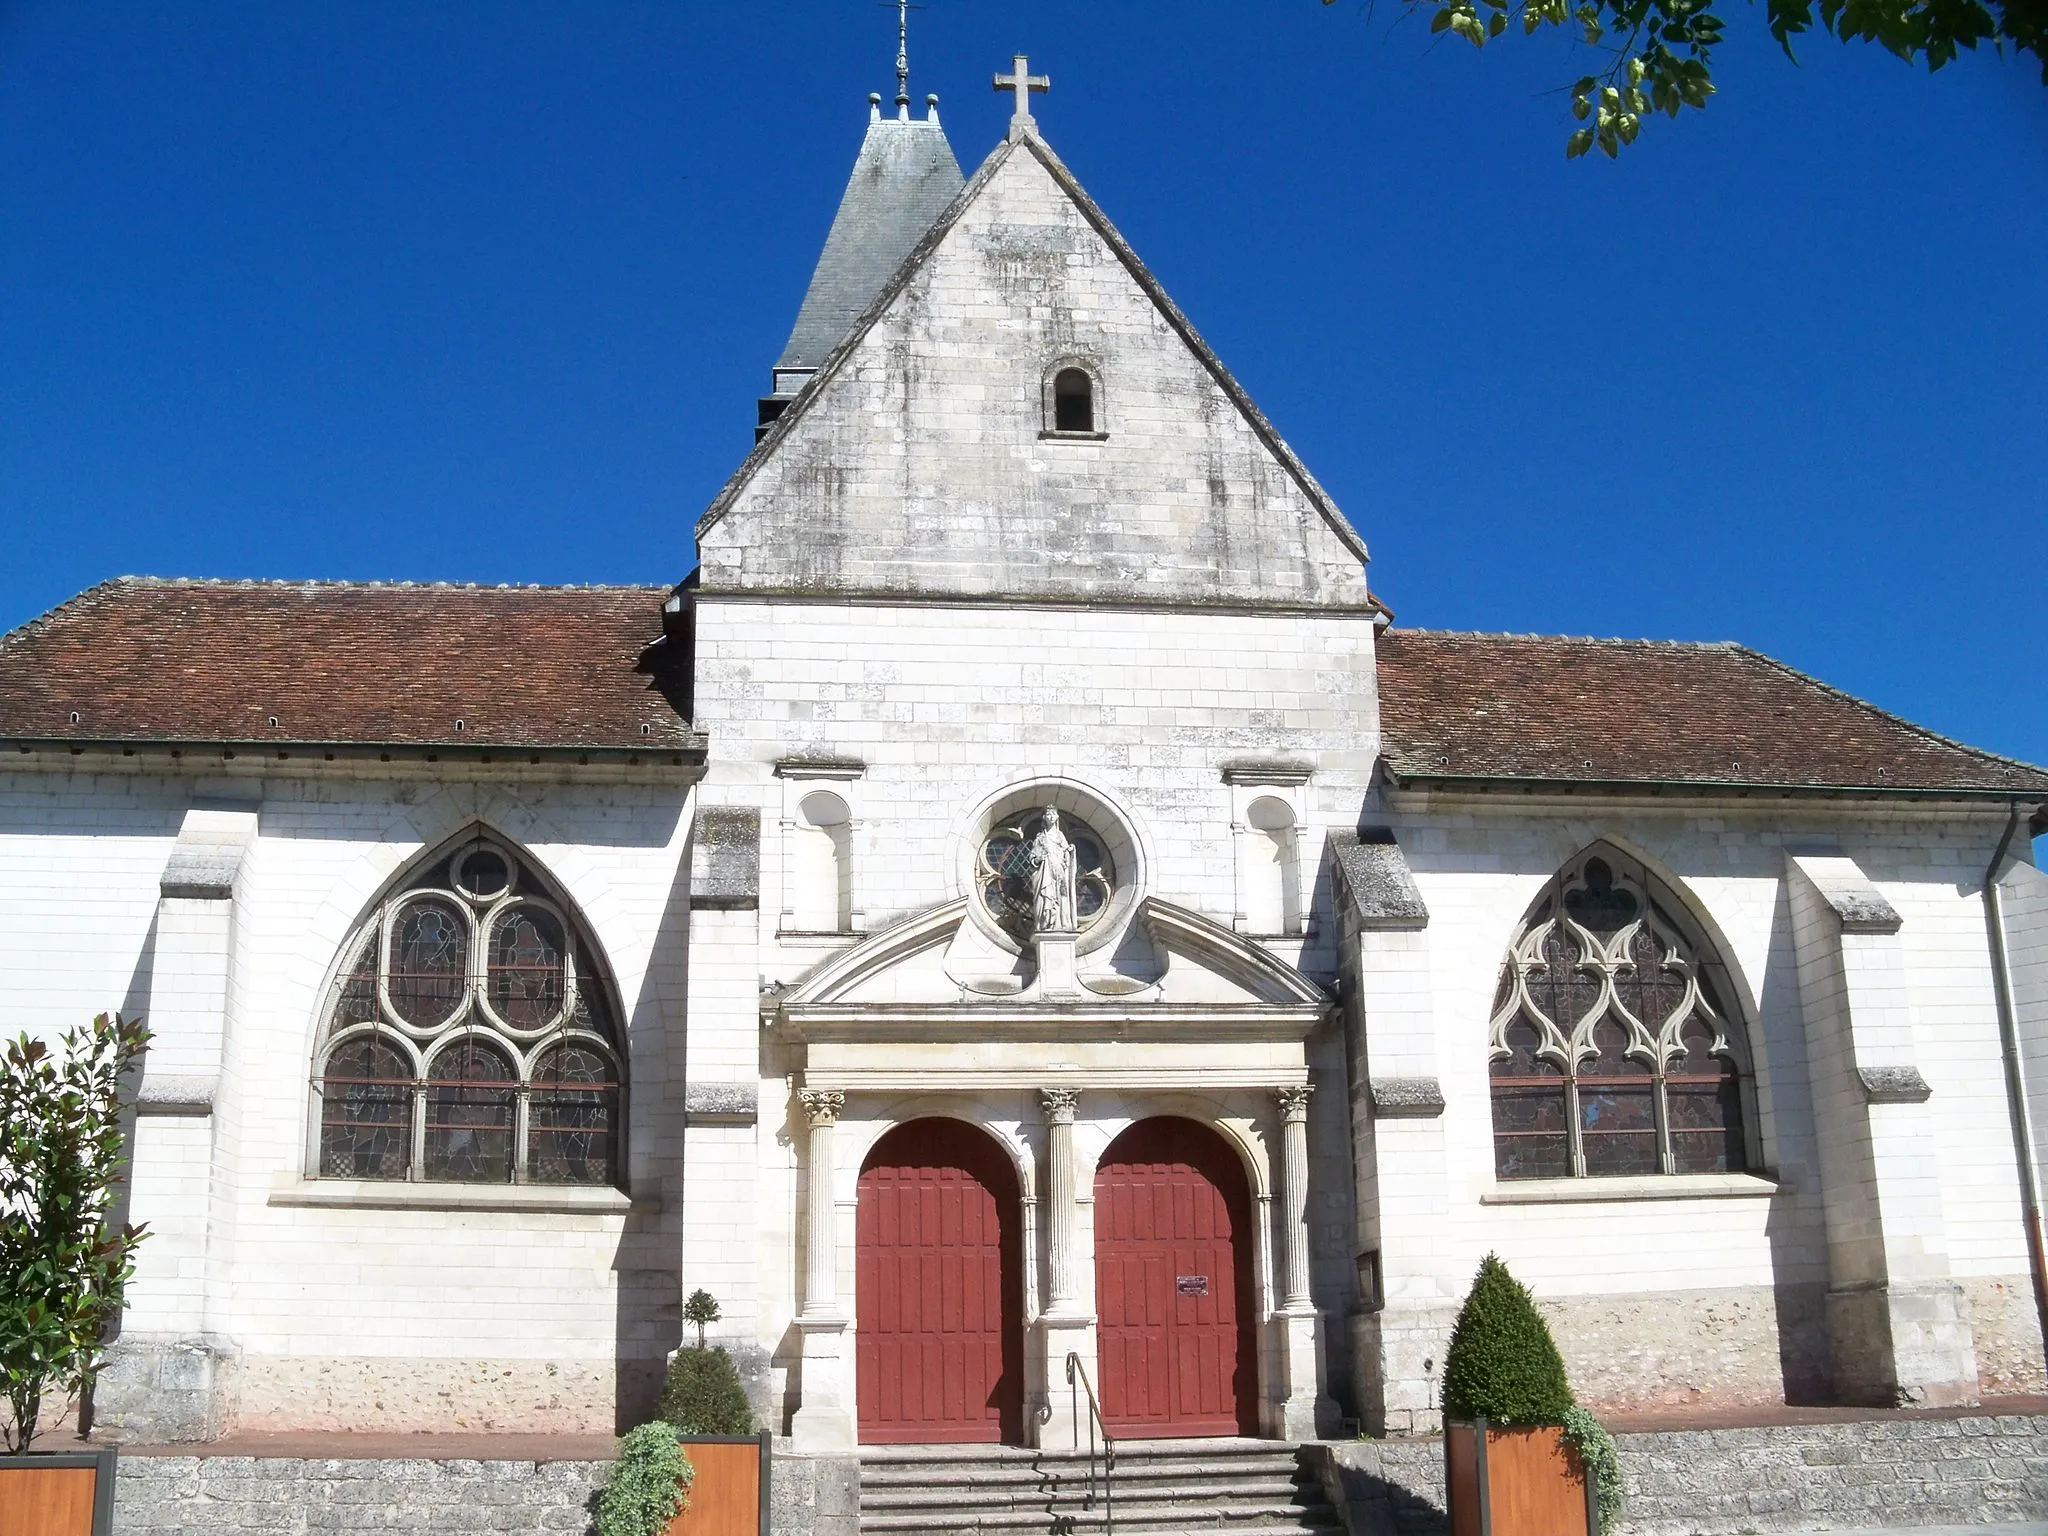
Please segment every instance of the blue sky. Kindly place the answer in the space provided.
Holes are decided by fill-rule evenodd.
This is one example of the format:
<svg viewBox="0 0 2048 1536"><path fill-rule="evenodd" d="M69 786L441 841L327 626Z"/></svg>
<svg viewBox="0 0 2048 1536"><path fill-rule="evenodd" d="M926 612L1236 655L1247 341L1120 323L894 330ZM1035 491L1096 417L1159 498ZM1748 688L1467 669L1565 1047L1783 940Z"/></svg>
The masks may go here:
<svg viewBox="0 0 2048 1536"><path fill-rule="evenodd" d="M1787 63L1746 0L1723 0L1731 31L1709 111L1651 123L1621 163L1564 160L1568 81L1591 65L1565 38L1436 41L1392 4L936 0L912 17L913 94L932 92L969 171L1002 132L989 74L1022 47L1055 84L1037 106L1044 132L1355 521L1374 552L1373 583L1407 625L1744 641L1943 732L2048 762L2048 616L2039 578L2048 505L2048 96L2036 64L1973 56L1932 77L1866 47L1812 41ZM893 14L865 0L557 4L0 3L0 628L112 574L554 581L673 581L691 566L690 524L738 459L860 137L868 91L892 89Z"/></svg>

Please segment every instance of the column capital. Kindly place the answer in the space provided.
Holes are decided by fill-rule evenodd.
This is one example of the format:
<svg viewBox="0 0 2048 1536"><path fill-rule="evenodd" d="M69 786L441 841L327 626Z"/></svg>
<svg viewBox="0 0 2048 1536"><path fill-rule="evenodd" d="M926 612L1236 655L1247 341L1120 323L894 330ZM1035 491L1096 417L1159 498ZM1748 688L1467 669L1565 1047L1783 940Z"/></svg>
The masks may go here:
<svg viewBox="0 0 2048 1536"><path fill-rule="evenodd" d="M1078 1097L1081 1090L1067 1087L1053 1087L1039 1089L1039 1097L1047 1124L1072 1124L1075 1120Z"/></svg>
<svg viewBox="0 0 2048 1536"><path fill-rule="evenodd" d="M1304 1084L1274 1090L1283 1123L1305 1122L1309 1103L1313 1093L1313 1086Z"/></svg>
<svg viewBox="0 0 2048 1536"><path fill-rule="evenodd" d="M830 1089L800 1089L798 1096L813 1127L835 1125L845 1106L845 1095L843 1091Z"/></svg>

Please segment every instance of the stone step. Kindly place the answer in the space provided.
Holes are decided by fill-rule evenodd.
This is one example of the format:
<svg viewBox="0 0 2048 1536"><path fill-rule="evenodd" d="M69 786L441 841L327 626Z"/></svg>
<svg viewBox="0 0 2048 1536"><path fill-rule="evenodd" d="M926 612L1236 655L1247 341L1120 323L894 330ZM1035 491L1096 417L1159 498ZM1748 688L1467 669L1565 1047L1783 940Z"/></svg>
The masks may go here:
<svg viewBox="0 0 2048 1536"><path fill-rule="evenodd" d="M1341 1520L1333 1509L1306 1510L1293 1506L1238 1506L1207 1510L1146 1506L1129 1509L1119 1503L1114 1514L1114 1531L1139 1533L1201 1532L1205 1536L1323 1536L1343 1529ZM861 1515L862 1536L949 1536L963 1532L1001 1533L1005 1536L1077 1536L1110 1530L1104 1511L1100 1508L1029 1512L993 1512L957 1510L945 1515L917 1518Z"/></svg>
<svg viewBox="0 0 2048 1536"><path fill-rule="evenodd" d="M1089 1498L1089 1454L993 1446L864 1447L861 1529L865 1536L947 1536L970 1531L1005 1536L1083 1536L1108 1529L1099 1455L1094 1499ZM1204 1536L1328 1536L1343 1529L1340 1518L1294 1448L1266 1440L1119 1442L1114 1477L1114 1529L1134 1533L1200 1532Z"/></svg>

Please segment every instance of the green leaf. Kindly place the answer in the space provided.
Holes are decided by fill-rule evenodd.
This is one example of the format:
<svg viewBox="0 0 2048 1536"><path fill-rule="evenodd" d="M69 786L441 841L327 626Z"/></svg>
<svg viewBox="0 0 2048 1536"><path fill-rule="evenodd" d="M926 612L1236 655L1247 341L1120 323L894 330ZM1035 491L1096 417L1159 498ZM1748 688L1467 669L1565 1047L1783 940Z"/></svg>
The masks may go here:
<svg viewBox="0 0 2048 1536"><path fill-rule="evenodd" d="M1588 117L1592 109L1590 101L1583 97L1576 97L1572 104L1572 112L1575 119L1583 121Z"/></svg>
<svg viewBox="0 0 2048 1536"><path fill-rule="evenodd" d="M1431 33L1439 33L1451 26L1457 14L1451 9L1447 7L1438 10L1431 22L1430 27Z"/></svg>
<svg viewBox="0 0 2048 1536"><path fill-rule="evenodd" d="M1489 17L1487 25L1487 32L1489 36L1498 36L1506 29L1508 18L1504 12L1497 11Z"/></svg>

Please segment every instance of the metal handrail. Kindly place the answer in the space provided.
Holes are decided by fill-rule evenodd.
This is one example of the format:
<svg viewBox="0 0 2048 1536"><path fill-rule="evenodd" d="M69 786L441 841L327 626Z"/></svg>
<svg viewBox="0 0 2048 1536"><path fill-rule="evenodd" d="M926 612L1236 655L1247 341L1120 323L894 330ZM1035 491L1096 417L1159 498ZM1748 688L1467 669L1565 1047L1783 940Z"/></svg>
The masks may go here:
<svg viewBox="0 0 2048 1536"><path fill-rule="evenodd" d="M1080 1395L1074 1391L1077 1377L1081 1391L1085 1393L1089 1410L1089 1435L1088 1492L1084 1508L1094 1507L1096 1487L1096 1435L1100 1432L1103 1462L1102 1486L1106 1536L1114 1531L1113 1474L1115 1462L1114 1442L1103 1421L1093 1385L1078 1354L1071 1351L1067 1354L1065 1370L1074 1420L1073 1433L1077 1446L1080 1438Z"/></svg>

